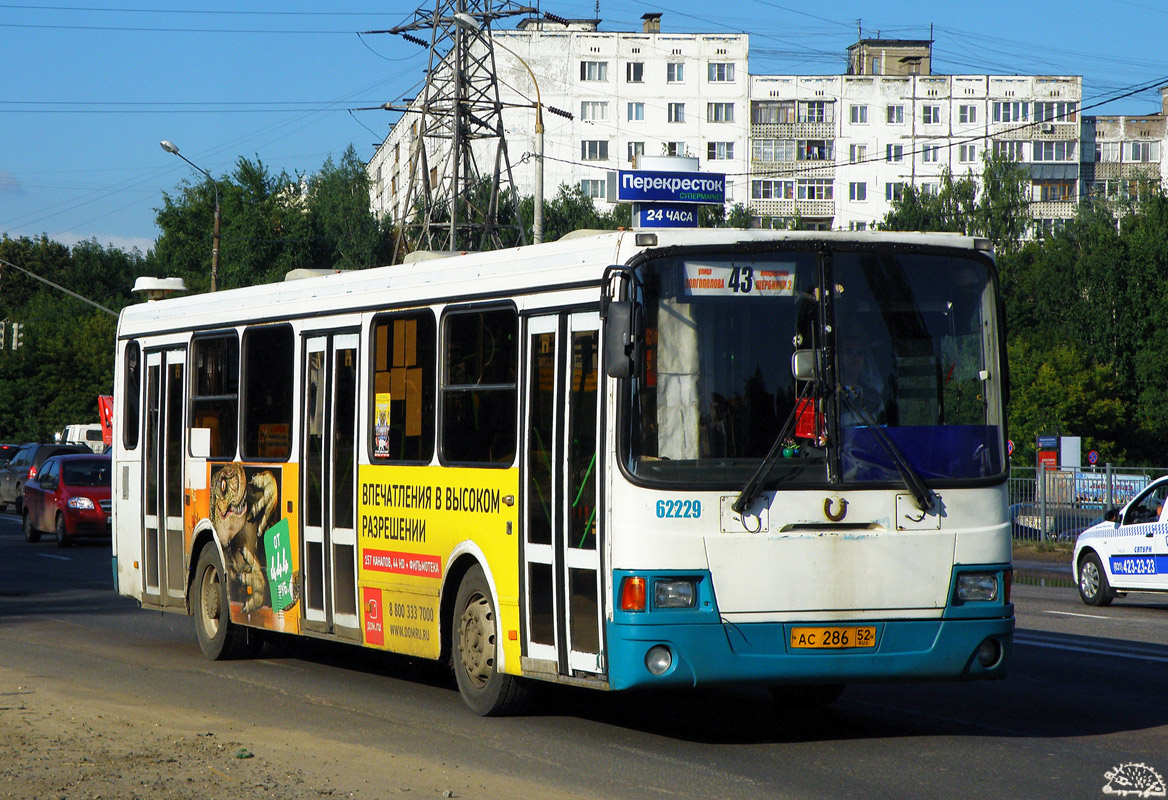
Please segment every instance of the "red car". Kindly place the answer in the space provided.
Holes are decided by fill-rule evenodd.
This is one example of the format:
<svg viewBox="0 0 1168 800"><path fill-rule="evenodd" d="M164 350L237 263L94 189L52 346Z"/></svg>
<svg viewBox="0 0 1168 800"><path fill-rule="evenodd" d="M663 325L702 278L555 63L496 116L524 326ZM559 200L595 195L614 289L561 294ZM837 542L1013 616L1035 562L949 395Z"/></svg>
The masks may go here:
<svg viewBox="0 0 1168 800"><path fill-rule="evenodd" d="M23 487L23 529L27 542L37 542L43 532L55 532L59 546L67 546L73 539L83 537L109 537L111 532L110 514L111 504L111 458L107 455L55 455L44 462L35 478L30 478Z"/></svg>

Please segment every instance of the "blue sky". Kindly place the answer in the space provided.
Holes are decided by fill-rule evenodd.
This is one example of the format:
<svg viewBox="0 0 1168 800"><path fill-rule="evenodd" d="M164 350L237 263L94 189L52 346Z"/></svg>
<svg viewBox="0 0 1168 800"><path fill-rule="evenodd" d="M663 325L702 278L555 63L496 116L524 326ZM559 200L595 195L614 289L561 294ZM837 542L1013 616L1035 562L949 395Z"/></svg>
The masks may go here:
<svg viewBox="0 0 1168 800"><path fill-rule="evenodd" d="M260 158L273 172L310 173L352 144L367 161L393 119L388 112L353 110L415 95L425 66L425 50L393 36L358 34L408 22L423 2L306 0L295 2L151 0L28 0L0 6L0 232L12 236L45 234L66 244L85 239L146 251L158 235L154 217L163 195L202 177L157 144L170 139L190 160L217 176L230 172L239 157ZM1089 0L859 1L845 0L804 6L767 0L723 2L716 16L708 0L674 0L668 3L604 0L598 4L602 30L639 30L642 13L662 12L662 32L749 32L752 74L838 74L844 70L844 49L858 37L928 38L932 27L935 72L957 74L1082 74L1085 113L1150 113L1159 110L1159 93L1153 88L1113 101L1139 87L1168 82L1168 58L1164 57L1168 7L1159 0ZM570 18L596 18L597 2L541 2L540 9Z"/></svg>

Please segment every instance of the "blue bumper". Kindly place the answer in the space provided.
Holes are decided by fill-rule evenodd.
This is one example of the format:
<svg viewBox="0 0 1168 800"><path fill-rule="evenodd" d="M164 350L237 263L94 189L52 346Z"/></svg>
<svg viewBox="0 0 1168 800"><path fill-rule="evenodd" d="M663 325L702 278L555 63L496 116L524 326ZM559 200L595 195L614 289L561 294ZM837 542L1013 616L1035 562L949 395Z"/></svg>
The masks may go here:
<svg viewBox="0 0 1168 800"><path fill-rule="evenodd" d="M908 680L1004 679L1011 654L1014 627L1013 606L1002 601L947 606L941 618L834 622L732 623L720 619L707 574L690 573L698 582L697 603L691 609L652 609L642 612L616 611L607 628L610 686L615 689L741 684L851 683ZM874 645L851 649L798 649L790 647L792 628L809 626L841 628L875 627ZM671 664L662 674L653 674L646 665L646 654L657 645L669 648ZM988 639L994 640L999 657L986 667L978 658L978 648ZM677 573L654 573L653 577L677 578ZM619 588L623 573L617 573L614 585Z"/></svg>

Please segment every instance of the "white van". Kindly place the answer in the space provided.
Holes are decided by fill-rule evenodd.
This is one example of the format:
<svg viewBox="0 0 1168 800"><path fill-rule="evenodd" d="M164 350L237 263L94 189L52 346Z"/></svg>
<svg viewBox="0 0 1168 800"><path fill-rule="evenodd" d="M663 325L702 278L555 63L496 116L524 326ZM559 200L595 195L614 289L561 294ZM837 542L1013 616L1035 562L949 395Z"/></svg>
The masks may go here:
<svg viewBox="0 0 1168 800"><path fill-rule="evenodd" d="M105 447L101 425L97 423L90 424L75 424L67 425L58 435L59 442L63 444L81 444L87 446L95 453L103 453Z"/></svg>

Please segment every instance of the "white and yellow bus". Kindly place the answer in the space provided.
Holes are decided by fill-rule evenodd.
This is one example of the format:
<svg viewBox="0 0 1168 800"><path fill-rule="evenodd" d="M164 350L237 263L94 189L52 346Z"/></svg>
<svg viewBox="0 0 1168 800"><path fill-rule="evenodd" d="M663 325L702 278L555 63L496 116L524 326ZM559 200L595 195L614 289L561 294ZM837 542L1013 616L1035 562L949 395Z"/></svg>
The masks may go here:
<svg viewBox="0 0 1168 800"><path fill-rule="evenodd" d="M201 648L210 659L245 656L270 631L329 639L450 662L467 705L482 715L515 712L537 679L607 690L748 683L830 701L850 681L1003 678L1012 642L1002 320L993 258L985 241L951 235L697 230L603 232L512 250L468 254L134 305L119 317L115 389L113 552L117 590L149 608L192 615Z"/></svg>

